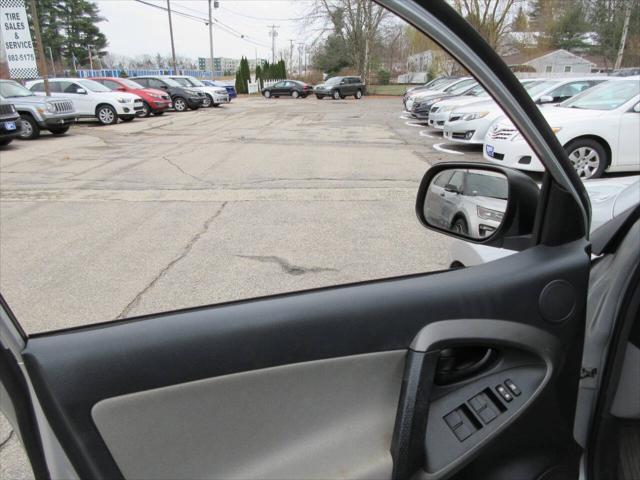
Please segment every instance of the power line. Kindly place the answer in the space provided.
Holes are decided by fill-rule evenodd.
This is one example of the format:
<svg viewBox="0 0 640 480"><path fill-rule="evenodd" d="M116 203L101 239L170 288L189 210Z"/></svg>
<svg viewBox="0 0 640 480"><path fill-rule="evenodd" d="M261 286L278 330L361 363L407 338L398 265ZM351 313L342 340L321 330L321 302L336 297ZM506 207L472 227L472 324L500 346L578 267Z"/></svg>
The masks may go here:
<svg viewBox="0 0 640 480"><path fill-rule="evenodd" d="M269 48L269 45L250 39L248 36L241 33L233 28L221 22L214 17L213 20L221 29L234 36L248 43L265 48ZM206 25L209 23L208 18L201 17L177 10L176 11L175 7L171 9L172 14L177 15L192 20L200 22ZM168 12L167 8L160 5L154 4L144 0L133 0L136 2Z"/></svg>

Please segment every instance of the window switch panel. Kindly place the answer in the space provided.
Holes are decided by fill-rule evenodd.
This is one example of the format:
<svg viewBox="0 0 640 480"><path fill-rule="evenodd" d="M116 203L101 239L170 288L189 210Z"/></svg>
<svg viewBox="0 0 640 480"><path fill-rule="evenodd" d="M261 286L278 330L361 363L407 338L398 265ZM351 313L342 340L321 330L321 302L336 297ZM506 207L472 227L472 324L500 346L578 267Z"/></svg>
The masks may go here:
<svg viewBox="0 0 640 480"><path fill-rule="evenodd" d="M511 379L506 379L504 383L514 396L519 396L521 393L521 391L515 384Z"/></svg>
<svg viewBox="0 0 640 480"><path fill-rule="evenodd" d="M495 387L496 392L502 397L504 401L509 402L513 401L513 396L510 392L504 385L500 384Z"/></svg>

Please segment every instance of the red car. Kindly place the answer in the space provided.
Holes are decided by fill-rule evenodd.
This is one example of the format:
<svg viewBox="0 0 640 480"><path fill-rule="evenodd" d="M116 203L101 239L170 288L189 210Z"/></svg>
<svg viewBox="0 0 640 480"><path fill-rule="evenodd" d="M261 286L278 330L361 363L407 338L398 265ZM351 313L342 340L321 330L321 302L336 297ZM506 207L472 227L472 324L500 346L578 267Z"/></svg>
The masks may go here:
<svg viewBox="0 0 640 480"><path fill-rule="evenodd" d="M124 78L112 77L94 77L90 79L102 84L113 91L119 91L131 93L137 95L143 99L143 108L137 116L148 117L152 114L157 115L162 115L168 109L172 107L172 102L170 96L162 90L144 87L132 80Z"/></svg>

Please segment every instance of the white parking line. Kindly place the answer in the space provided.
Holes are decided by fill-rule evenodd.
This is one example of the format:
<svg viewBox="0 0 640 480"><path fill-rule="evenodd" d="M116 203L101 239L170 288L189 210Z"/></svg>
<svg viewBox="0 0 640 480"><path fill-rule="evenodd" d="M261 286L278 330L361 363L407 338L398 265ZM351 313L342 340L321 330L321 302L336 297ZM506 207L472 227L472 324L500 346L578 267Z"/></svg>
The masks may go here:
<svg viewBox="0 0 640 480"><path fill-rule="evenodd" d="M419 135L432 139L433 139L437 138L427 133L429 131L425 130L423 130L419 132Z"/></svg>
<svg viewBox="0 0 640 480"><path fill-rule="evenodd" d="M458 155L464 155L464 153L457 151L446 149L441 146L445 144L444 143L440 143L438 144L434 144L433 147L436 150L444 153L448 153Z"/></svg>
<svg viewBox="0 0 640 480"><path fill-rule="evenodd" d="M413 122L405 122L406 125L414 127L418 127L420 128L424 127L424 125Z"/></svg>
<svg viewBox="0 0 640 480"><path fill-rule="evenodd" d="M404 115L400 115L399 117L400 119L409 120L412 118Z"/></svg>

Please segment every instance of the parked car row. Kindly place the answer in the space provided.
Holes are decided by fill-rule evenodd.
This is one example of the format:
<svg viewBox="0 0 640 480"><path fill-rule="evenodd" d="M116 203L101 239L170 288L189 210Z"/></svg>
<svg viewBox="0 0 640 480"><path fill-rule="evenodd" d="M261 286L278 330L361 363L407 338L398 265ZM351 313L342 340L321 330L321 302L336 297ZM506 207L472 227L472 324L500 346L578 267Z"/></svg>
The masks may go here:
<svg viewBox="0 0 640 480"><path fill-rule="evenodd" d="M637 133L640 129L640 77L613 77L591 76L576 78L542 78L522 80L523 86L538 106L563 145L576 170L583 179L600 177L604 172L640 171L640 144L637 140ZM440 79L427 88L421 87L407 92L403 99L404 108L414 117L443 132L443 137L453 143L482 145L485 160L529 171L543 171L543 166L501 109L475 80L464 77Z"/></svg>
<svg viewBox="0 0 640 480"><path fill-rule="evenodd" d="M150 76L126 78L106 77L85 78L53 78L48 80L51 95L47 97L43 79L28 81L25 86L11 80L0 80L0 145L8 145L14 138L37 139L43 129L57 135L65 134L78 119L87 118L97 119L101 125L113 125L119 121L128 122L140 117L159 116L172 108L179 113L189 109L196 110L202 107L217 107L237 96L234 87L217 84L204 83L191 76Z"/></svg>
<svg viewBox="0 0 640 480"><path fill-rule="evenodd" d="M293 98L305 98L311 95L315 95L318 100L327 97L337 100L352 96L356 99L361 99L366 92L366 88L364 83L360 77L352 76L341 76L339 77L333 77L314 87L304 82L296 80L281 80L270 86L264 87L261 92L265 98L278 98L282 96L289 96Z"/></svg>

